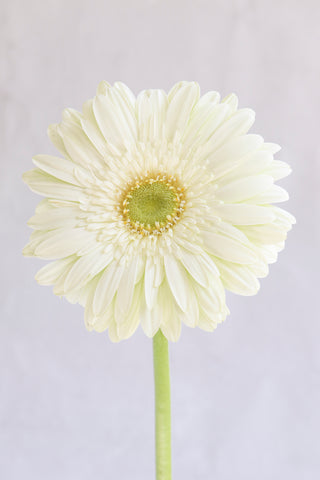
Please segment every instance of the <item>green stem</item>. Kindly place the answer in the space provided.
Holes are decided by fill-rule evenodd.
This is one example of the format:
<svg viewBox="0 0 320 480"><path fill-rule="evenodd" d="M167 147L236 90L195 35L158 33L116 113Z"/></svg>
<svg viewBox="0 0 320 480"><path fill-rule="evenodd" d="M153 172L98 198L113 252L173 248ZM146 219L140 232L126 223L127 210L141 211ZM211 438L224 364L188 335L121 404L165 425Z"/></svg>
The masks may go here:
<svg viewBox="0 0 320 480"><path fill-rule="evenodd" d="M156 453L156 480L171 480L171 417L170 394L170 381L169 364L168 341L159 329L153 340L154 379L155 383L155 431Z"/></svg>

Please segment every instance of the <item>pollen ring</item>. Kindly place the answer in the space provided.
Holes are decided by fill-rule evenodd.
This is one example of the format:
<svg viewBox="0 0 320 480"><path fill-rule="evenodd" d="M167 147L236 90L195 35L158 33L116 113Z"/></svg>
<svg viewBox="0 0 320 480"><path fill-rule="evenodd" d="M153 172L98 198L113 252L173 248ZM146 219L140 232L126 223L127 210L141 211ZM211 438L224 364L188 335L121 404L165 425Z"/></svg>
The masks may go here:
<svg viewBox="0 0 320 480"><path fill-rule="evenodd" d="M121 197L119 208L123 220L130 229L142 235L159 235L167 231L175 225L179 220L185 208L186 201L184 188L181 187L176 177L164 174L150 175L149 174L143 177L135 178L133 182L128 185Z"/></svg>

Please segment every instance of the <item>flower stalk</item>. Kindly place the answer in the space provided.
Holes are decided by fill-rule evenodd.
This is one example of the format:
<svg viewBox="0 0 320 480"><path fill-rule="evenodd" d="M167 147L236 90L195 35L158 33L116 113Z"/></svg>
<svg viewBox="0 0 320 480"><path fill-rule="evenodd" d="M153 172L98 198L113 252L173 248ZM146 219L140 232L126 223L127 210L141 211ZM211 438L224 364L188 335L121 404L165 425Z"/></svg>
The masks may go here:
<svg viewBox="0 0 320 480"><path fill-rule="evenodd" d="M170 382L169 361L168 342L160 329L153 339L154 382L155 380L155 437L156 459L156 480L172 480L171 467L171 416L170 393Z"/></svg>

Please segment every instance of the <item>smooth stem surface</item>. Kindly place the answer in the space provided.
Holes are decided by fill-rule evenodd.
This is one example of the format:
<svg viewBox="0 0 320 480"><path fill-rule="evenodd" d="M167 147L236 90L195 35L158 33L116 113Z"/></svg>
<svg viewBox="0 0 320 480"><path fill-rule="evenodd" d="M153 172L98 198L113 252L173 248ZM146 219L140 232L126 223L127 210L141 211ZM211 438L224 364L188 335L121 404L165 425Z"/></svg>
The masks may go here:
<svg viewBox="0 0 320 480"><path fill-rule="evenodd" d="M169 363L168 342L160 330L159 330L153 339L154 380L155 382L155 432L156 454L156 480L172 480L171 469L171 417L170 394L170 382Z"/></svg>

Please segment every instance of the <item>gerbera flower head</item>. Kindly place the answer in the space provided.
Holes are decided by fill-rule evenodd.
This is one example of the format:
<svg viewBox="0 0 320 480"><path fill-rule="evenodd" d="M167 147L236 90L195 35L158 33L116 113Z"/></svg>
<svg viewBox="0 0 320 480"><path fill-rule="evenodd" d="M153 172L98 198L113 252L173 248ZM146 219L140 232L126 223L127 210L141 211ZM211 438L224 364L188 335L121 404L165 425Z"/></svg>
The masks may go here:
<svg viewBox="0 0 320 480"><path fill-rule="evenodd" d="M116 341L130 337L140 324L150 338L160 329L169 340L176 341L179 337L182 323L212 332L228 313L225 298L225 289L244 295L254 295L259 289L258 278L267 276L269 264L275 261L295 218L272 203L287 201L287 192L273 182L291 173L289 165L272 157L280 149L277 145L264 142L261 136L247 133L254 121L254 112L250 109L237 109L237 97L233 94L221 100L218 92L210 92L201 97L198 83L181 82L175 85L168 94L161 90L142 91L137 97L122 83L109 84L101 82L95 97L84 104L82 113L69 109L64 110L61 124L49 126L49 137L62 156L38 155L33 158L36 168L24 174L24 180L32 190L44 196L29 224L34 230L23 254L54 261L43 267L35 277L41 285L54 285L54 293L85 306L85 322L88 329L102 331L108 329L111 340Z"/></svg>

